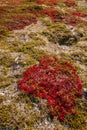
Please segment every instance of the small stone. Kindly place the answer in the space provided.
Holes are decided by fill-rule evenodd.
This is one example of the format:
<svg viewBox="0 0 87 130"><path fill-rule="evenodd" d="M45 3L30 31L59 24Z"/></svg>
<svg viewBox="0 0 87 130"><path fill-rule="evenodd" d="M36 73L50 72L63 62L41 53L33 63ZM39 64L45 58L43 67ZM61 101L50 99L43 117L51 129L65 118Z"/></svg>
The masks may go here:
<svg viewBox="0 0 87 130"><path fill-rule="evenodd" d="M4 96L5 94L2 92L0 92L0 96Z"/></svg>

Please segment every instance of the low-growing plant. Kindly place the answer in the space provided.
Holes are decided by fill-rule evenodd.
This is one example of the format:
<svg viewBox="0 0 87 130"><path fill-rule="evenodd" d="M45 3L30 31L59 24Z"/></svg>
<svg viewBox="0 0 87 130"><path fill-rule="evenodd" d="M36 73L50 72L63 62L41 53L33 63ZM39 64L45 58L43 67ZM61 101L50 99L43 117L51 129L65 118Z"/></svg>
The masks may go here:
<svg viewBox="0 0 87 130"><path fill-rule="evenodd" d="M78 17L74 17L73 19L73 15L69 14L70 15L66 15L65 18L64 18L66 23L70 25L75 26L81 24L83 24L83 21Z"/></svg>
<svg viewBox="0 0 87 130"><path fill-rule="evenodd" d="M3 26L0 26L0 39L4 38L5 37L9 34L9 32L7 28Z"/></svg>
<svg viewBox="0 0 87 130"><path fill-rule="evenodd" d="M72 15L85 18L86 16L87 18L87 14L77 11L73 11L72 14Z"/></svg>
<svg viewBox="0 0 87 130"><path fill-rule="evenodd" d="M23 28L28 25L32 24L33 23L37 23L37 21L35 17L31 14L29 15L31 16L27 15L29 16L24 16L20 15L16 16L13 17L10 22L6 22L5 25L10 31ZM15 22L14 23L14 21L15 21Z"/></svg>
<svg viewBox="0 0 87 130"><path fill-rule="evenodd" d="M58 10L53 8L54 9L50 8L47 8L43 10L42 13L43 14L47 15L48 16L53 20L58 19L62 19L62 15Z"/></svg>
<svg viewBox="0 0 87 130"><path fill-rule="evenodd" d="M58 1L58 0L33 0L35 1L39 4L43 4L56 5Z"/></svg>
<svg viewBox="0 0 87 130"><path fill-rule="evenodd" d="M54 44L59 43L59 45L64 45L68 46L73 45L77 43L79 39L80 38L76 36L71 33L69 29L66 28L65 23L64 25L61 21L61 24L57 22L57 24L54 24L54 22L51 26L51 23L49 27L48 25L48 29L43 31L42 34L43 35L48 38L48 40L52 43L56 43Z"/></svg>
<svg viewBox="0 0 87 130"><path fill-rule="evenodd" d="M29 67L23 74L23 79L20 80L18 84L18 88L25 91L26 93L31 94L35 96L40 98L47 99L47 105L49 106L51 115L54 116L58 116L59 119L63 121L65 118L67 114L72 114L72 115L76 113L74 110L76 104L76 100L80 95L81 97L82 91L82 84L80 80L78 74L77 76L76 70L71 63L57 59L57 57L53 56L45 56L40 59L39 64L35 64L35 65Z"/></svg>
<svg viewBox="0 0 87 130"><path fill-rule="evenodd" d="M77 102L77 107L76 108L77 112L75 116L73 115L67 115L67 116L64 122L67 126L73 129L78 130L83 130L87 129L86 121L87 115L87 111L86 113L87 109L87 104L85 103L80 99L78 99Z"/></svg>
<svg viewBox="0 0 87 130"><path fill-rule="evenodd" d="M76 6L77 5L75 1L76 0L67 0L64 2L67 6L71 7L72 6Z"/></svg>
<svg viewBox="0 0 87 130"><path fill-rule="evenodd" d="M13 83L14 80L12 78L3 76L0 75L0 88L2 88L3 86L3 88L8 86L12 83Z"/></svg>

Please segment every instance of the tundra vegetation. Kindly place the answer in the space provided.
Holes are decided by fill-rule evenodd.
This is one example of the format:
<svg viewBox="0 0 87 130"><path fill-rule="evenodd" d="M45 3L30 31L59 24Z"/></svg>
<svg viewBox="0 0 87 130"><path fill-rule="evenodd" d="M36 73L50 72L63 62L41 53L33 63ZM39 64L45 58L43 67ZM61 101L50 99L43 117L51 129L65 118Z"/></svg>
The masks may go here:
<svg viewBox="0 0 87 130"><path fill-rule="evenodd" d="M81 0L0 0L0 129L8 128L14 130L44 130L42 129L50 130L48 129L55 130L87 130L87 1Z"/></svg>

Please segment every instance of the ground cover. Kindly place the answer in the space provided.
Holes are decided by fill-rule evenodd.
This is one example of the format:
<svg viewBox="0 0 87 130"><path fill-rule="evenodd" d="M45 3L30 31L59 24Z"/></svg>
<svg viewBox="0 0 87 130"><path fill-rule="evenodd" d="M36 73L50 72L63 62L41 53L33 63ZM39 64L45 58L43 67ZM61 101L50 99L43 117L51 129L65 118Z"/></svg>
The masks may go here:
<svg viewBox="0 0 87 130"><path fill-rule="evenodd" d="M4 129L8 128L14 130L16 129L21 130L44 130L42 129L50 130L60 130L64 129L73 130L87 130L87 27L87 2L79 0L53 0L31 0L33 1L27 0L1 0L0 3L0 129ZM27 73L28 69L26 68L32 69L33 74L32 72L31 75L35 76L36 72L38 73L37 76L32 78L32 80L36 86L42 86L43 89L46 85L46 89L38 93L39 89L35 87L35 91L32 90L32 86L30 86L30 82L27 81L30 75L22 77L23 72ZM69 87L73 88L74 94L69 90L67 95L65 88L63 92L60 84L60 91L56 92L55 86L55 82L52 82L53 76L56 77L56 73L59 78L55 79L57 83L64 79L64 88ZM58 61L58 68L62 68L59 70L53 62L57 62L52 57L57 57ZM42 68L42 72L44 71L44 75L39 71L34 71L33 69L36 65L37 69ZM26 83L31 89L33 94L30 94L30 90L28 90L26 86L22 87ZM76 96L76 92L79 92L80 89L82 96ZM18 86L19 81L23 78L23 84ZM39 78L47 78L45 83ZM57 70L54 76L53 73L56 67ZM74 68L68 65L74 66L76 70L74 74ZM40 59L45 56L43 59L43 65ZM49 56L50 56L45 63L45 59ZM51 57L51 64L48 62ZM58 93L61 96L59 101ZM39 79L40 84L36 84ZM66 61L70 64L65 65ZM49 76L50 74L50 80L48 84ZM61 97L65 94L65 98ZM46 94L47 90L49 95ZM52 90L53 91L49 91L47 89ZM38 77L41 73L42 75ZM71 80L69 79L71 75ZM79 91L77 89L80 87ZM55 110L53 109L55 105ZM68 80L68 83L65 82ZM74 110L75 114L72 110ZM49 99L52 98L52 100Z"/></svg>

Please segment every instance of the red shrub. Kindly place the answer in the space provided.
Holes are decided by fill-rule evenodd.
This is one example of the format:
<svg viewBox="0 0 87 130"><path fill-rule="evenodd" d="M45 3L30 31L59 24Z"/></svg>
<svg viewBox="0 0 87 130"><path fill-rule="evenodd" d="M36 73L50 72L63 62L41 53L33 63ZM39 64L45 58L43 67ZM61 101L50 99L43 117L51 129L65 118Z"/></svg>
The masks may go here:
<svg viewBox="0 0 87 130"><path fill-rule="evenodd" d="M72 12L72 15L80 17L87 17L87 14L86 14L79 12L76 11Z"/></svg>
<svg viewBox="0 0 87 130"><path fill-rule="evenodd" d="M0 17L2 15L4 11L3 7L0 7Z"/></svg>
<svg viewBox="0 0 87 130"><path fill-rule="evenodd" d="M73 15L66 15L64 19L64 20L67 24L71 24L69 25L75 26L81 23L82 23L84 22L80 19L76 17L73 17Z"/></svg>
<svg viewBox="0 0 87 130"><path fill-rule="evenodd" d="M18 89L19 88L25 91L25 92L29 94L33 94L35 96L45 99L47 99L48 105L50 109L51 114L54 116L54 115L58 115L58 116L60 120L64 120L67 113L74 114L73 108L75 107L76 102L76 98L82 94L82 84L77 74L75 69L71 64L67 62L63 62L55 57L51 57L47 56L49 57L43 57L40 61L38 65L34 65L28 68L23 74L23 79L19 81L18 85Z"/></svg>
<svg viewBox="0 0 87 130"><path fill-rule="evenodd" d="M10 21L5 22L1 23L0 24L0 25L4 26L8 28L8 30L12 31L13 30L19 29L23 29L24 27L29 25L33 23L37 24L35 23L37 23L37 19L35 18L30 18L26 16L18 16L14 17L10 17Z"/></svg>
<svg viewBox="0 0 87 130"><path fill-rule="evenodd" d="M56 5L58 0L33 0L35 1L39 4L45 4Z"/></svg>
<svg viewBox="0 0 87 130"><path fill-rule="evenodd" d="M0 7L0 26L4 26L7 27L10 31L18 29L23 29L24 27L29 25L33 23L37 23L37 14L34 14L38 12L33 11L32 12L26 11L26 15L25 16L24 11L18 12L17 7L18 9L19 4L18 6L13 6L9 4L10 5L6 5L5 7L5 5ZM15 1L20 2L23 0L17 1L18 0L14 1L10 1L13 2L17 2Z"/></svg>
<svg viewBox="0 0 87 130"><path fill-rule="evenodd" d="M58 11L56 9L48 8L46 10L45 8L42 12L42 14L46 14L47 15L52 19L56 19L58 16Z"/></svg>
<svg viewBox="0 0 87 130"><path fill-rule="evenodd" d="M76 6L76 4L75 0L67 0L64 2L67 6L71 7L72 6Z"/></svg>
<svg viewBox="0 0 87 130"><path fill-rule="evenodd" d="M15 4L22 4L20 3L24 0L12 0L12 3Z"/></svg>

